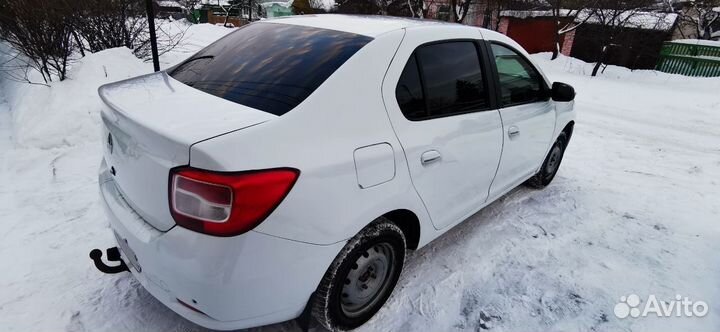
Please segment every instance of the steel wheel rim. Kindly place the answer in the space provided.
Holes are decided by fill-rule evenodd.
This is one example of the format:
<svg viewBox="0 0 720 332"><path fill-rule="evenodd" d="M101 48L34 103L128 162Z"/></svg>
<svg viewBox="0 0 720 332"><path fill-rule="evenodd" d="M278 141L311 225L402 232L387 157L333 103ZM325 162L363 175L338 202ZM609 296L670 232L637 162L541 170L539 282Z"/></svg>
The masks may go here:
<svg viewBox="0 0 720 332"><path fill-rule="evenodd" d="M382 242L371 247L358 257L352 266L344 281L341 296L341 307L344 314L351 318L360 316L372 309L382 296L387 290L392 276L395 270L395 264L396 256L394 247L386 242Z"/></svg>
<svg viewBox="0 0 720 332"><path fill-rule="evenodd" d="M562 154L562 150L558 145L554 146L549 157L547 165L545 170L547 175L551 175L554 174L557 170L559 166L561 160Z"/></svg>

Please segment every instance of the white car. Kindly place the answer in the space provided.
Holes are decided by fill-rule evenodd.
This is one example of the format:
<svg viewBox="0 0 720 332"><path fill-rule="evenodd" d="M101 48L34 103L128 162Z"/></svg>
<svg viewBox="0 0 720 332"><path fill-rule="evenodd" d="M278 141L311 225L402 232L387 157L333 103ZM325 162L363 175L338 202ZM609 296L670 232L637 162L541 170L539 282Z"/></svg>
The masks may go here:
<svg viewBox="0 0 720 332"><path fill-rule="evenodd" d="M109 221L120 248L108 249L108 259L120 262L158 300L188 320L210 329L227 330L257 326L310 316L331 330L354 329L370 319L387 300L400 276L407 250L417 250L523 182L541 188L553 180L574 127L573 88L563 83L551 83L517 43L498 33L474 27L410 19L332 15L308 15L251 23L224 37L173 68L101 87L104 152L99 182ZM108 271L97 250L93 258Z"/></svg>

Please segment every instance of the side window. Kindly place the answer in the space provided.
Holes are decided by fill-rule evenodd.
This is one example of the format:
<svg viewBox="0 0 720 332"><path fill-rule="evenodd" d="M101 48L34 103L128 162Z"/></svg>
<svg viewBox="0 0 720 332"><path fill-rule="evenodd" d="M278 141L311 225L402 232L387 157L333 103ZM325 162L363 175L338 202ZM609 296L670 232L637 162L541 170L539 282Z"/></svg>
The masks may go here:
<svg viewBox="0 0 720 332"><path fill-rule="evenodd" d="M506 106L533 102L547 99L541 77L530 63L522 56L513 50L504 46L496 44L492 44L491 48L493 53L499 77L499 85L501 93L501 102L502 106Z"/></svg>
<svg viewBox="0 0 720 332"><path fill-rule="evenodd" d="M432 118L483 110L489 107L487 91L483 78L483 73L475 44L470 41L460 41L434 44L419 47L410 58L402 74L396 90L396 96L401 109L406 118L410 120L421 120Z"/></svg>
<svg viewBox="0 0 720 332"><path fill-rule="evenodd" d="M425 101L416 59L416 56L413 54L406 65L396 88L396 97L401 110L405 117L411 120L425 118L427 114L425 107Z"/></svg>

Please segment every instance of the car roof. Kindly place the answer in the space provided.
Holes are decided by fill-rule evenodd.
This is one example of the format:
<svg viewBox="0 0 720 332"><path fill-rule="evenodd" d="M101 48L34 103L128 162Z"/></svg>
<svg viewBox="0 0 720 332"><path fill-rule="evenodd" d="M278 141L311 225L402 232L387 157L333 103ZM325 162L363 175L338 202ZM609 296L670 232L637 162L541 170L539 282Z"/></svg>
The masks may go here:
<svg viewBox="0 0 720 332"><path fill-rule="evenodd" d="M463 25L441 21L399 17L383 16L361 15L331 14L315 14L311 15L301 15L281 17L275 19L265 20L262 22L290 24L327 29L352 33L373 37L395 30L419 26L437 25L438 26L455 26L462 27Z"/></svg>

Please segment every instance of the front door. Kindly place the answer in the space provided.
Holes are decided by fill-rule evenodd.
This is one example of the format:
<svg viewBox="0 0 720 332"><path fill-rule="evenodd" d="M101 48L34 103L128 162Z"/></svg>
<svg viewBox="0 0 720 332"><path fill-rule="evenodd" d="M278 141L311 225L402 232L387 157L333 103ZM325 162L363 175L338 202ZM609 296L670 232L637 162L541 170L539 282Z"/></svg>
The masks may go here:
<svg viewBox="0 0 720 332"><path fill-rule="evenodd" d="M504 129L504 145L500 165L490 193L491 197L501 194L515 187L537 172L543 161L550 145L556 121L553 103L550 99L549 90L543 78L530 62L521 54L509 46L496 43L492 43L490 48L494 57L498 75L500 112Z"/></svg>
<svg viewBox="0 0 720 332"><path fill-rule="evenodd" d="M482 47L477 40L455 40L426 43L417 40L425 37L419 34L413 35L409 32L401 46L388 72L388 76L383 87L387 109L394 128L403 147L414 186L426 206L435 227L439 229L460 221L476 211L488 199L488 192L498 166L502 148L502 124L498 110L492 107L485 69L479 56Z"/></svg>

